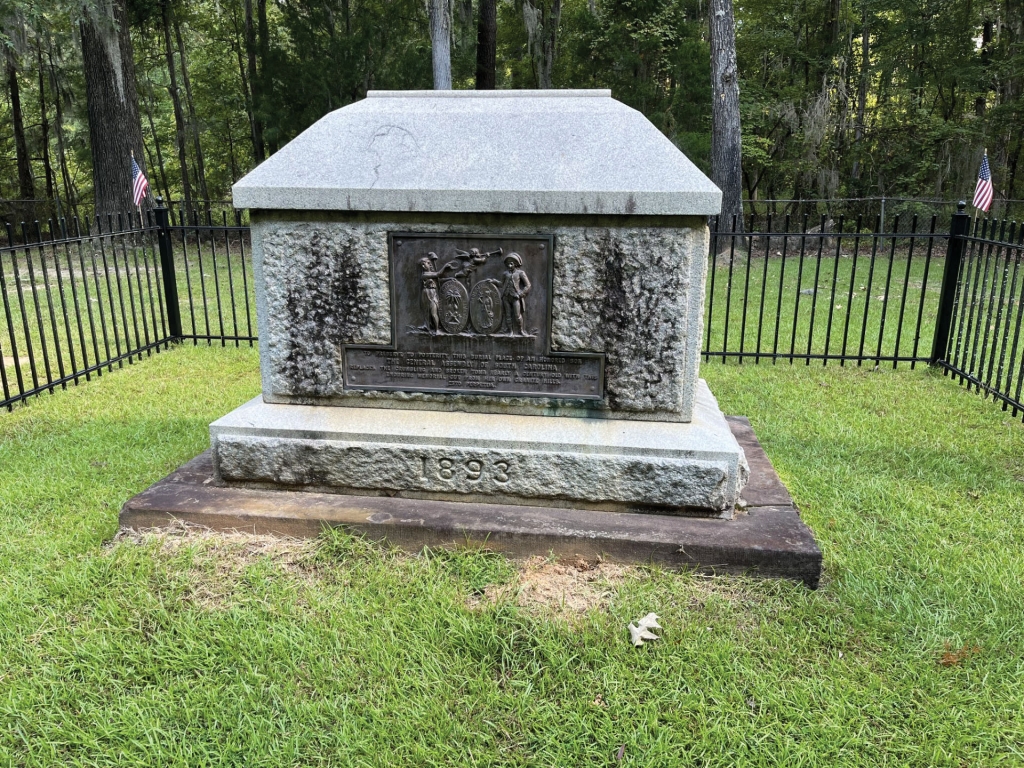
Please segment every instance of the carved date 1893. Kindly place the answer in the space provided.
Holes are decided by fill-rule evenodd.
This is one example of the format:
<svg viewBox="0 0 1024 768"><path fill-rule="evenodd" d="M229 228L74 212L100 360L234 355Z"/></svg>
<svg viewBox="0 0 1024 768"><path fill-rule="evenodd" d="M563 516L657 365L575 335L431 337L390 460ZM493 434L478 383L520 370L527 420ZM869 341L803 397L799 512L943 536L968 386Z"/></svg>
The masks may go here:
<svg viewBox="0 0 1024 768"><path fill-rule="evenodd" d="M489 461L477 459L457 460L445 457L437 458L422 456L422 478L426 480L439 480L447 482L457 482L478 483L482 481L489 480L501 485L507 484L511 479L511 463L505 460Z"/></svg>

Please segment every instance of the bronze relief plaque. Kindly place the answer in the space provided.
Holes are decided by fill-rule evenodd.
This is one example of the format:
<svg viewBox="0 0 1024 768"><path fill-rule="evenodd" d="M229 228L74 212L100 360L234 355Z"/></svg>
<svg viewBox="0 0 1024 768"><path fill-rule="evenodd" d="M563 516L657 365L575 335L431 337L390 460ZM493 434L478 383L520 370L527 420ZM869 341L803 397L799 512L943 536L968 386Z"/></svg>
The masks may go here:
<svg viewBox="0 0 1024 768"><path fill-rule="evenodd" d="M538 235L441 235L393 232L389 237L393 344L387 347L347 345L344 349L345 388L350 389L515 395L597 400L603 397L603 355L586 353L552 353L550 347L553 236Z"/></svg>

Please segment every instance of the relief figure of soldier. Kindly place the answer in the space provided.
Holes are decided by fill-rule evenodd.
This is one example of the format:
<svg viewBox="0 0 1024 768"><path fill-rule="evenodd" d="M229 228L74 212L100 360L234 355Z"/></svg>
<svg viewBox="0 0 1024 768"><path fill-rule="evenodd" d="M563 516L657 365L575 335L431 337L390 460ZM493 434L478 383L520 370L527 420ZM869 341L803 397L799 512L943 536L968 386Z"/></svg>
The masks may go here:
<svg viewBox="0 0 1024 768"><path fill-rule="evenodd" d="M525 299L532 287L529 279L522 267L522 258L518 253L510 252L504 259L506 270L501 290L501 294L504 313L503 332L512 335L527 336L525 314Z"/></svg>

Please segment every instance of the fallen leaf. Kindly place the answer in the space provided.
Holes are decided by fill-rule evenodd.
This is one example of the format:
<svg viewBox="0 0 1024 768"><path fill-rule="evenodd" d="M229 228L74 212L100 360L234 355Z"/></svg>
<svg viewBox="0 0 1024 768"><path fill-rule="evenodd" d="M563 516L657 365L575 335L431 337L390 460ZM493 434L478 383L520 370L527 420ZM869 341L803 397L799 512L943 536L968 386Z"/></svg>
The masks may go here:
<svg viewBox="0 0 1024 768"><path fill-rule="evenodd" d="M939 661L940 665L948 667L953 666L958 666L960 663L981 652L981 647L977 645L972 646L965 644L960 648L956 650L952 650L950 644L946 643L946 649Z"/></svg>
<svg viewBox="0 0 1024 768"><path fill-rule="evenodd" d="M637 622L637 626L642 629L662 629L662 628L657 621L659 617L652 612L648 614Z"/></svg>
<svg viewBox="0 0 1024 768"><path fill-rule="evenodd" d="M656 640L660 638L646 629L637 627L630 623L628 627L631 636L631 640L636 647L640 646L644 644L644 640Z"/></svg>

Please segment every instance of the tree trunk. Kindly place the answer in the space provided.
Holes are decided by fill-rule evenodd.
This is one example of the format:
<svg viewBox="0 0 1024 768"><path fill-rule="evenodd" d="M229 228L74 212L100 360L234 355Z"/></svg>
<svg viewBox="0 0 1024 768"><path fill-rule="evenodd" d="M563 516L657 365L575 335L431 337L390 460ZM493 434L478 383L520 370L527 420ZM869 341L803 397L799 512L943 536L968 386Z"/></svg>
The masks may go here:
<svg viewBox="0 0 1024 768"><path fill-rule="evenodd" d="M77 198L67 165L67 158L64 137L63 103L60 85L57 76L57 71L54 63L52 49L48 49L48 55L51 85L53 85L58 153L58 162L65 195L65 204L71 208L76 219L78 219Z"/></svg>
<svg viewBox="0 0 1024 768"><path fill-rule="evenodd" d="M257 51L253 18L252 0L245 0L245 39L247 55L248 79L251 96L250 100L252 117L251 123L254 158L257 164L266 159L266 150L263 135L263 124L260 114L260 95L258 82L257 61Z"/></svg>
<svg viewBox="0 0 1024 768"><path fill-rule="evenodd" d="M232 10L232 26L234 35L232 41L232 49L235 53L241 81L246 113L250 130L250 138L253 145L255 158L256 135L251 88L242 51L243 47L248 48L245 39L239 29L236 16Z"/></svg>
<svg viewBox="0 0 1024 768"><path fill-rule="evenodd" d="M478 38L477 46L476 85L477 90L493 90L496 86L496 49L497 15L496 0L479 0Z"/></svg>
<svg viewBox="0 0 1024 768"><path fill-rule="evenodd" d="M204 202L205 211L209 214L209 203L210 197L205 176L205 164L200 139L198 121L196 115L188 71L186 55L179 22L175 19L174 24L183 84L185 88L186 101L196 163L196 171L199 189Z"/></svg>
<svg viewBox="0 0 1024 768"><path fill-rule="evenodd" d="M711 159L712 180L722 191L722 205L720 219L723 227L731 227L735 215L737 231L743 231L742 198L741 137L738 77L732 0L711 0L709 7L712 87L712 110Z"/></svg>
<svg viewBox="0 0 1024 768"><path fill-rule="evenodd" d="M550 6L534 5L533 0L521 0L524 23L527 32L528 46L533 61L538 89L552 89L552 74L557 52L557 38L561 9L561 0L552 0Z"/></svg>
<svg viewBox="0 0 1024 768"><path fill-rule="evenodd" d="M186 212L194 211L193 195L188 170L185 133L186 129L177 83L176 68L170 34L171 21L169 0L164 0L161 6L166 64L169 75L169 91L172 99L176 128L176 140Z"/></svg>
<svg viewBox="0 0 1024 768"><path fill-rule="evenodd" d="M229 148L229 156L232 185L237 180L239 175L234 146L233 136L232 136L230 119L225 121L226 134Z"/></svg>
<svg viewBox="0 0 1024 768"><path fill-rule="evenodd" d="M268 74L269 44L269 29L266 0L257 0L258 42L259 63L258 76L258 90L260 98L258 102L262 113L265 117L268 109L268 95L271 90L271 80ZM268 154L276 153L278 146L278 139L277 132L272 129L268 131L264 120L263 131L265 135L266 147Z"/></svg>
<svg viewBox="0 0 1024 768"><path fill-rule="evenodd" d="M561 11L561 0L554 0L544 20L544 32L542 52L542 75L538 77L539 83L541 88L549 89L553 87L553 67L555 62L557 49L557 37Z"/></svg>
<svg viewBox="0 0 1024 768"><path fill-rule="evenodd" d="M435 90L452 90L450 46L451 40L451 13L450 0L429 0L429 17L432 54L433 80Z"/></svg>
<svg viewBox="0 0 1024 768"><path fill-rule="evenodd" d="M80 24L88 112L89 132L93 163L94 201L96 214L129 213L133 210L131 155L143 160L142 132L137 98L133 52L124 0L106 0L105 12L88 12Z"/></svg>
<svg viewBox="0 0 1024 768"><path fill-rule="evenodd" d="M17 167L19 196L23 199L27 200L35 198L34 183L26 140L23 115L20 98L20 92L15 55L11 49L7 47L5 58L14 132Z"/></svg>
<svg viewBox="0 0 1024 768"><path fill-rule="evenodd" d="M42 136L42 144L41 148L44 168L47 200L55 201L54 175L50 155L50 127L46 99L45 80L41 41L37 35L36 47L37 51L37 66L40 113L40 124ZM60 217L59 209L56 214Z"/></svg>
<svg viewBox="0 0 1024 768"><path fill-rule="evenodd" d="M866 103L869 74L870 35L869 31L867 9L865 4L863 12L863 22L861 48L861 68L858 92L857 114L855 123L854 146L854 151L859 153L861 141L865 131L865 125ZM853 179L859 179L861 170L860 157L855 157L851 173Z"/></svg>
<svg viewBox="0 0 1024 768"><path fill-rule="evenodd" d="M157 166L160 178L159 180L163 188L164 198L168 205L171 200L171 195L166 173L161 147L155 127L153 116L153 87L147 76L147 93L146 108L148 123L151 131L152 141L156 152Z"/></svg>
<svg viewBox="0 0 1024 768"><path fill-rule="evenodd" d="M1016 179L1019 161L1024 143L1024 138L1018 137L1016 149L1009 163L1009 167L1008 182L1006 186L1006 197L1009 199L1016 199L1015 191L1016 183Z"/></svg>

